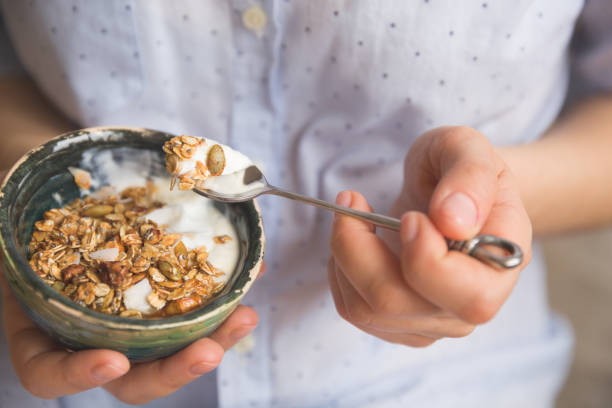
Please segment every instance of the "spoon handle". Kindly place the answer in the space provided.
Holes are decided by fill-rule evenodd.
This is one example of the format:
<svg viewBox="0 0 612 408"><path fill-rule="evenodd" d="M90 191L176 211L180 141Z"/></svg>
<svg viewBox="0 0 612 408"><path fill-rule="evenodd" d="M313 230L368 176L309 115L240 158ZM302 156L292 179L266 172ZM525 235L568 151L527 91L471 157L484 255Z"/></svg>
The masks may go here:
<svg viewBox="0 0 612 408"><path fill-rule="evenodd" d="M514 243L499 237L488 235L479 235L471 239L463 241L446 239L448 246L450 250L457 250L475 258L491 266L509 269L520 265L523 259L523 254L521 249ZM389 229L396 231L400 231L400 220L395 218L379 214L355 210L318 199L301 195L270 186L270 189L266 193L277 195L312 205L366 221L377 226ZM503 251L490 252L486 246L502 249Z"/></svg>

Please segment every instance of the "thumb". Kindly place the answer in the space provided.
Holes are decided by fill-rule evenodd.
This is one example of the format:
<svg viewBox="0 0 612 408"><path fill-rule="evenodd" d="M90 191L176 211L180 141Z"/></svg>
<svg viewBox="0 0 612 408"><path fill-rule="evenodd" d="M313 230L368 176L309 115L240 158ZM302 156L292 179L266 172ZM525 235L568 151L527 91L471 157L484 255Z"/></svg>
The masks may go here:
<svg viewBox="0 0 612 408"><path fill-rule="evenodd" d="M444 135L432 152L435 159L439 160L440 179L431 197L429 208L429 215L440 232L447 237L453 239L467 239L473 237L479 232L487 218L494 203L498 187L498 176L503 170L503 162L496 154L492 146L482 134L470 128L458 128Z"/></svg>

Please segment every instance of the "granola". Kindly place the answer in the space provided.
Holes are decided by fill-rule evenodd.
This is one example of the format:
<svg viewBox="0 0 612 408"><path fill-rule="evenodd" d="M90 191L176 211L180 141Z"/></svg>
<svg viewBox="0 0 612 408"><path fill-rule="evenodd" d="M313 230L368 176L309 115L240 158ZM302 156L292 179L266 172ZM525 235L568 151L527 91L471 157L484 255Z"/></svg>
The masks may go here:
<svg viewBox="0 0 612 408"><path fill-rule="evenodd" d="M103 313L135 318L167 316L184 313L203 304L222 288L224 283L215 279L223 273L210 263L206 246L202 246L192 249L186 247L181 234L168 232L165 228L146 218L147 214L165 205L153 198L154 186L150 183L143 187L129 187L117 194L96 194L76 200L61 208L52 209L44 213L42 220L37 221L29 244L30 264L34 271L49 285L78 304ZM136 285L150 285L150 291L145 300L154 312L150 314L125 306L125 292ZM223 244L232 238L226 235L214 236L214 244ZM79 182L88 178L79 172ZM191 138L181 145L190 146Z"/></svg>
<svg viewBox="0 0 612 408"><path fill-rule="evenodd" d="M174 177L172 185L173 187L178 180L178 188L181 190L189 190L193 189L196 183L204 180L211 176L217 176L221 174L225 168L226 162L225 154L223 149L220 144L215 144L208 148L205 163L195 157L198 149L203 149L208 147L205 139L182 135L171 139L164 144L163 150L166 154L166 170ZM181 163L186 160L195 160L195 164L192 169L183 172Z"/></svg>

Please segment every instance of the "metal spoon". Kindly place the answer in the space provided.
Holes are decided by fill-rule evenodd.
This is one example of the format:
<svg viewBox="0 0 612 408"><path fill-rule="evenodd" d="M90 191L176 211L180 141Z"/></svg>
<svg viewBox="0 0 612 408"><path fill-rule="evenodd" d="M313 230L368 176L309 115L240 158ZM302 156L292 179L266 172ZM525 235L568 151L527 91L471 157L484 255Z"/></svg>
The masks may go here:
<svg viewBox="0 0 612 408"><path fill-rule="evenodd" d="M244 202L263 194L273 194L330 210L369 222L377 226L397 231L400 229L400 220L380 214L359 211L344 207L321 200L290 192L270 185L260 170L255 166L251 166L239 171L243 173L241 191L237 193L219 192L205 187L205 184L196 184L194 191L203 196L217 201L229 203ZM462 252L494 267L513 268L521 264L523 257L522 250L513 242L491 235L479 235L471 239L462 241L447 239L449 249ZM496 247L503 251L491 252L485 247ZM233 174L233 179L240 178L241 174ZM228 176L216 176L222 178Z"/></svg>

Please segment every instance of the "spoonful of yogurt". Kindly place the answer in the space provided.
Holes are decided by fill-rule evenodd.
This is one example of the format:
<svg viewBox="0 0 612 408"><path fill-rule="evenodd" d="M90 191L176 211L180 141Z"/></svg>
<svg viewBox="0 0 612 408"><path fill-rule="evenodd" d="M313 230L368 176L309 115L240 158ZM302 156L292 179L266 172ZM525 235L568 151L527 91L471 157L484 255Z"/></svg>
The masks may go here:
<svg viewBox="0 0 612 408"><path fill-rule="evenodd" d="M217 201L229 203L245 202L263 194L273 194L329 210L366 221L377 226L397 231L400 229L400 220L385 215L355 210L317 199L288 191L269 184L261 171L244 155L224 145L208 140L187 136L180 136L172 139L164 145L167 169L178 181L179 189L187 190L192 189L198 194ZM461 241L446 239L449 249L463 252L483 262L496 267L512 268L521 264L523 257L522 250L514 243L499 237L488 235L479 235L469 240ZM488 247L498 248L493 253Z"/></svg>

